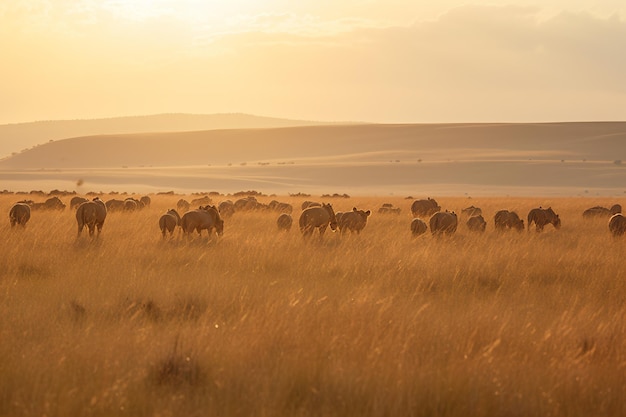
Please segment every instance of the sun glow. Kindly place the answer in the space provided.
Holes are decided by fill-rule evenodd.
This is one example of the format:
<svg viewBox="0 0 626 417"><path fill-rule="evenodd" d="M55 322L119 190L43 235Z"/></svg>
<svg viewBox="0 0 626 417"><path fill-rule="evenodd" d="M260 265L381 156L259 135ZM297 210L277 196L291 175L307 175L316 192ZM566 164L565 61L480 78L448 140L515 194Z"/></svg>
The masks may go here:
<svg viewBox="0 0 626 417"><path fill-rule="evenodd" d="M228 18L234 15L244 15L261 12L272 6L273 1L234 0L118 0L112 0L104 3L103 7L118 16L134 20L143 20L164 17L171 17L190 22L196 22L213 17Z"/></svg>

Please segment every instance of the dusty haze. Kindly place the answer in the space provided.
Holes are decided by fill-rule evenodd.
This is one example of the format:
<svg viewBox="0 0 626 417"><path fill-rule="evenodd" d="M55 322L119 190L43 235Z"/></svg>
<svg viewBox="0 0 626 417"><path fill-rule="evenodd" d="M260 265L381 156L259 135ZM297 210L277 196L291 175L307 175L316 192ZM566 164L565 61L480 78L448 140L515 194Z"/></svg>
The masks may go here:
<svg viewBox="0 0 626 417"><path fill-rule="evenodd" d="M182 192L217 191L227 193L253 189L268 193L341 193L368 195L562 195L624 195L626 187L626 123L549 123L545 124L496 124L346 125L243 129L222 129L199 131L101 135L66 139L46 143L0 161L0 176L5 187L16 189L65 189L80 192L117 190L135 192L177 191Z"/></svg>
<svg viewBox="0 0 626 417"><path fill-rule="evenodd" d="M331 124L317 121L292 120L251 115L238 113L228 114L189 114L178 113L174 114L165 114L98 119L54 120L24 123L16 123L0 125L0 159L18 152L51 141L75 137L93 135L156 132L172 132L217 129L231 129L300 126L307 126L323 124Z"/></svg>
<svg viewBox="0 0 626 417"><path fill-rule="evenodd" d="M179 112L200 113L241 112L309 120L359 120L390 123L425 122L626 120L626 26L624 1L612 0L446 0L434 2L406 0L367 0L321 1L247 0L53 1L13 0L0 4L0 50L4 51L0 76L0 123Z"/></svg>

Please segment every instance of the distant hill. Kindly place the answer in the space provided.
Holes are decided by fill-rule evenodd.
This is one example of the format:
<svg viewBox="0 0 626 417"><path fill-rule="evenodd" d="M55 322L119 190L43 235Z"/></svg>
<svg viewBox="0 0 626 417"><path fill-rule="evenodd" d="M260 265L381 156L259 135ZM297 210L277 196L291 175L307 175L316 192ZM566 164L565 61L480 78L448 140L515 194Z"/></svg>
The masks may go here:
<svg viewBox="0 0 626 417"><path fill-rule="evenodd" d="M92 187L106 187L110 189L194 190L213 189L228 191L251 189L280 193L306 190L371 193L412 193L428 189L430 194L474 192L535 195L539 193L572 194L592 192L623 194L626 189L626 122L589 122L585 123L497 124L425 124L391 125L369 124L282 127L100 135L70 138L46 143L0 161L0 181L10 188L72 188L83 180Z"/></svg>
<svg viewBox="0 0 626 417"><path fill-rule="evenodd" d="M284 119L233 113L231 114L212 114L208 115L186 114L164 114L144 116L110 118L100 119L36 121L36 122L0 125L0 159L36 145L40 145L49 141L82 136L152 132L194 131L216 129L237 129L319 125L328 123L309 121Z"/></svg>
<svg viewBox="0 0 626 417"><path fill-rule="evenodd" d="M454 160L607 160L626 159L626 123L548 123L544 124L452 124L303 126L279 128L233 129L125 134L109 134L71 138L45 143L0 161L0 169L46 169L181 166L233 164L311 159L379 162L391 159L439 161Z"/></svg>

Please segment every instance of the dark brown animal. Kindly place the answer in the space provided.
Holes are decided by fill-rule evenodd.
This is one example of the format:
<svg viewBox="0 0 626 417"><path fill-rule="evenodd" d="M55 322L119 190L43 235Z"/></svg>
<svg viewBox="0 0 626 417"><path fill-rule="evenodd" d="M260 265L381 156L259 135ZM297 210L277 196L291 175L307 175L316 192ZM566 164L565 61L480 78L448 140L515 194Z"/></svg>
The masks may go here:
<svg viewBox="0 0 626 417"><path fill-rule="evenodd" d="M189 210L190 208L190 203L184 199L180 199L177 203L177 210L183 213Z"/></svg>
<svg viewBox="0 0 626 417"><path fill-rule="evenodd" d="M191 206L206 205L208 205L212 203L212 199L208 196L201 196L203 197L196 198L191 201Z"/></svg>
<svg viewBox="0 0 626 417"><path fill-rule="evenodd" d="M332 231L337 230L337 220L331 204L324 204L321 206L311 206L305 209L300 215L299 222L300 229L304 237L311 236L315 229L319 229L320 237L324 235L326 230L329 225Z"/></svg>
<svg viewBox="0 0 626 417"><path fill-rule="evenodd" d="M88 199L83 197L78 196L74 196L70 201L70 209L75 209L81 204L84 202L88 201Z"/></svg>
<svg viewBox="0 0 626 417"><path fill-rule="evenodd" d="M304 210L309 207L321 207L322 205L321 203L317 202L310 201L306 200L301 205L301 209Z"/></svg>
<svg viewBox="0 0 626 417"><path fill-rule="evenodd" d="M214 229L218 236L222 236L224 229L224 222L218 210L215 206L200 206L199 209L189 211L183 214L181 221L181 227L185 236L189 236L195 230L201 237L201 230L207 230L209 237Z"/></svg>
<svg viewBox="0 0 626 417"><path fill-rule="evenodd" d="M476 207L472 205L461 210L461 214L471 217L474 216L482 215L482 210L478 207Z"/></svg>
<svg viewBox="0 0 626 417"><path fill-rule="evenodd" d="M401 210L399 207L394 207L393 204L389 203L383 203L379 209L378 208L378 213L381 214L400 214Z"/></svg>
<svg viewBox="0 0 626 417"><path fill-rule="evenodd" d="M293 219L291 215L287 213L283 213L278 216L277 221L277 226L279 230L289 232L292 226L293 220Z"/></svg>
<svg viewBox="0 0 626 417"><path fill-rule="evenodd" d="M414 218L411 222L411 228L412 236L415 237L419 236L427 232L427 225L425 221L419 218Z"/></svg>
<svg viewBox="0 0 626 417"><path fill-rule="evenodd" d="M133 199L125 199L124 202L124 206L123 210L126 212L131 212L135 211L139 209L139 205L137 201Z"/></svg>
<svg viewBox="0 0 626 417"><path fill-rule="evenodd" d="M469 218L466 222L466 224L469 230L475 232L483 232L486 230L486 226L487 224L485 220L482 215L474 215Z"/></svg>
<svg viewBox="0 0 626 417"><path fill-rule="evenodd" d="M517 213L512 211L504 210L499 210L494 217L494 226L497 231L503 231L509 229L514 229L520 231L524 230L524 223L522 219L520 219Z"/></svg>
<svg viewBox="0 0 626 417"><path fill-rule="evenodd" d="M284 213L291 214L293 211L293 207L291 204L287 203L280 202L275 200L273 200L268 204L268 208L276 212L280 213Z"/></svg>
<svg viewBox="0 0 626 417"><path fill-rule="evenodd" d="M343 213L338 219L336 215L337 221L337 225L342 234L344 234L349 231L353 233L355 231L358 235L363 230L367 223L367 220L371 213L370 209L366 211L362 210L358 210L355 206L352 211Z"/></svg>
<svg viewBox="0 0 626 417"><path fill-rule="evenodd" d="M149 207L150 207L151 203L151 198L148 196L141 196L139 200L140 202L144 208Z"/></svg>
<svg viewBox="0 0 626 417"><path fill-rule="evenodd" d="M181 217L175 209L170 209L164 214L159 218L159 226L161 231L164 239L166 237L166 233L169 232L172 237L176 227L181 225Z"/></svg>
<svg viewBox="0 0 626 417"><path fill-rule="evenodd" d="M115 199L111 199L105 202L105 204L108 212L124 211L124 202L123 200Z"/></svg>
<svg viewBox="0 0 626 417"><path fill-rule="evenodd" d="M48 199L42 203L31 203L31 210L57 210L62 211L67 207L59 198L55 196Z"/></svg>
<svg viewBox="0 0 626 417"><path fill-rule="evenodd" d="M626 218L621 213L617 213L610 218L608 223L608 227L613 236L617 237L622 236L626 233Z"/></svg>
<svg viewBox="0 0 626 417"><path fill-rule="evenodd" d="M621 213L622 209L621 205L615 204L610 209L601 206L597 206L586 209L583 213L583 218L604 218L602 217L608 218L617 213Z"/></svg>
<svg viewBox="0 0 626 417"><path fill-rule="evenodd" d="M29 220L31 213L31 209L29 205L24 203L16 203L11 207L9 215L11 228L17 225L24 227Z"/></svg>
<svg viewBox="0 0 626 417"><path fill-rule="evenodd" d="M251 211L259 208L259 203L257 199L253 196L247 196L249 197L240 198L234 202L234 206L235 212L244 211Z"/></svg>
<svg viewBox="0 0 626 417"><path fill-rule="evenodd" d="M530 211L527 218L528 222L528 230L530 231L531 226L534 221L536 230L538 232L542 231L547 224L552 224L558 230L561 226L561 221L558 215L553 211L551 207L544 209L540 207L539 208L535 208Z"/></svg>
<svg viewBox="0 0 626 417"><path fill-rule="evenodd" d="M444 234L449 235L454 234L457 229L458 222L456 213L452 212L444 211L446 212L438 212L432 215L429 221L430 230L433 236L440 236Z"/></svg>
<svg viewBox="0 0 626 417"><path fill-rule="evenodd" d="M230 200L226 200L221 202L220 202L218 206L218 211L219 211L222 218L229 218L234 215L235 211L234 203Z"/></svg>
<svg viewBox="0 0 626 417"><path fill-rule="evenodd" d="M98 235L100 235L107 213L107 209L105 203L101 201L97 196L91 201L84 202L77 208L76 215L78 226L78 232L77 237L80 237L82 231L85 226L87 226L89 230L89 236L93 236L96 229L97 228Z"/></svg>
<svg viewBox="0 0 626 417"><path fill-rule="evenodd" d="M442 209L434 199L429 198L427 199L415 200L411 206L411 211L414 217L419 217L430 216L437 212L438 212Z"/></svg>

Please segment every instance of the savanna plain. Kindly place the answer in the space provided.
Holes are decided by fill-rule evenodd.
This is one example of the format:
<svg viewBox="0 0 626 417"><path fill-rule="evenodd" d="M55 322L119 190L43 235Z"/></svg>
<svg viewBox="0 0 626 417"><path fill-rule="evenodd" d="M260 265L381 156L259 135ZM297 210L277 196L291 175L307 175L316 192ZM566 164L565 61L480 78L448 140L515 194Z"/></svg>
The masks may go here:
<svg viewBox="0 0 626 417"><path fill-rule="evenodd" d="M626 416L626 263L626 239L611 236L605 219L583 219L582 212L588 207L625 202L607 198L456 197L436 198L442 208L458 211L470 205L480 206L489 225L483 234L468 231L462 216L454 236L435 238L428 233L413 239L410 230L410 200L399 197L306 198L332 203L335 210L368 209L373 212L360 235L327 232L322 238L303 239L296 225L303 197L288 196L258 197L263 203L275 199L293 204L295 225L288 233L276 230L276 213L267 211L241 212L225 220L225 235L162 238L157 219L182 196L152 195L152 206L134 213L109 213L100 237L76 236L76 220L70 206L61 212L34 212L26 228L9 228L8 208L23 196L0 195L0 211L6 214L0 228L0 416L10 416L492 416ZM500 209L516 210L522 217L537 206L551 206L563 219L560 230L495 232L492 217ZM399 215L377 213L383 202L402 208Z"/></svg>

